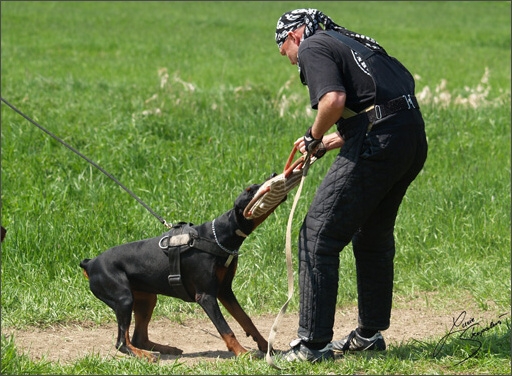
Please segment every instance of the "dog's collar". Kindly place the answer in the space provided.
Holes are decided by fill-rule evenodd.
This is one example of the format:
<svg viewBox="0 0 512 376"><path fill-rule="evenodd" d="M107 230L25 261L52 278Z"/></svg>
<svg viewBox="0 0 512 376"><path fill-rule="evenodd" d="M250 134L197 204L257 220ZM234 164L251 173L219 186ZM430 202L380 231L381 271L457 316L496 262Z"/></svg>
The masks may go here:
<svg viewBox="0 0 512 376"><path fill-rule="evenodd" d="M238 249L233 251L230 250L224 247L219 241L216 234L215 225L215 218L212 222L212 229L216 243L219 247L220 248L226 252L230 254L224 265L226 268L230 265L232 261L235 256L238 256ZM247 237L247 235L246 235L238 229L237 228L236 233L236 234L240 236ZM239 234L240 231L242 235Z"/></svg>
<svg viewBox="0 0 512 376"><path fill-rule="evenodd" d="M231 255L237 255L238 253L238 249L234 250L230 250L223 246L218 240L215 228L215 218L212 222L212 229L216 244L224 251Z"/></svg>

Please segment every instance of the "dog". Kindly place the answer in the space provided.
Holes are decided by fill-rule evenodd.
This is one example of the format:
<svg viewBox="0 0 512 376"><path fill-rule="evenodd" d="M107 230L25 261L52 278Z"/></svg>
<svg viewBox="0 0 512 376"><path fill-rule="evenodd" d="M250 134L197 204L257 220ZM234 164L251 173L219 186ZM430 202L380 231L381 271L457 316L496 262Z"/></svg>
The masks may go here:
<svg viewBox="0 0 512 376"><path fill-rule="evenodd" d="M233 208L211 221L196 226L180 222L177 229L178 236L171 236L173 230L160 236L116 246L107 250L93 259L85 259L79 264L89 281L89 288L95 296L114 310L118 325L118 334L116 347L120 352L153 361L158 359L154 352L162 354L179 355L183 352L179 348L155 343L148 339L148 326L159 295L177 297L185 301L196 302L202 307L215 326L229 350L237 356L248 351L238 341L222 314L217 299L237 321L248 335L255 340L260 351L267 352L268 344L238 302L232 290L232 283L237 267L237 254L231 251L238 249L249 234L265 220L286 197L264 215L255 219L247 219L243 214L244 210L254 197L261 184L254 184L247 188L236 198ZM174 269L179 268L178 278L172 279L171 260L169 254L173 240L192 234L194 241L178 246L180 258L174 257ZM211 252L206 252L195 245L201 240L213 248ZM133 310L135 325L131 341L129 333ZM176 280L181 281L181 286L176 286Z"/></svg>

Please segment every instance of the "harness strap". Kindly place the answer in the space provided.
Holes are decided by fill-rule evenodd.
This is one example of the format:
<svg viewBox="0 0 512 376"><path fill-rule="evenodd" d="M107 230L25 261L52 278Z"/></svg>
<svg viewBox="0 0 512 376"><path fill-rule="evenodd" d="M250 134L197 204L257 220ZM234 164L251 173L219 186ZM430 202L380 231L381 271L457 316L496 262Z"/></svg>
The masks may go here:
<svg viewBox="0 0 512 376"><path fill-rule="evenodd" d="M178 297L185 301L194 301L193 297L189 295L184 286L181 278L180 261L180 254L183 246L187 244L190 238L189 234L180 234L173 236L169 234L161 238L159 245L161 249L167 249L168 253L169 265L168 283L174 290Z"/></svg>
<svg viewBox="0 0 512 376"><path fill-rule="evenodd" d="M234 257L238 257L238 251L232 252L228 252L224 250L219 248L217 242L212 242L211 240L199 237L192 237L192 242L190 246L201 250L219 257L226 257L228 258L224 266L228 267Z"/></svg>
<svg viewBox="0 0 512 376"><path fill-rule="evenodd" d="M366 60L377 52L367 47L361 43L345 35L340 33L333 30L328 30L324 32L331 36L338 39L355 51L365 60Z"/></svg>
<svg viewBox="0 0 512 376"><path fill-rule="evenodd" d="M160 239L159 243L159 247L168 252L169 268L168 283L175 291L178 297L185 301L194 301L193 297L189 295L184 286L181 276L180 263L181 265L180 254L192 247L219 257L227 257L224 267L228 267L234 258L238 256L238 251L230 251L220 246L217 240L213 241L205 238L199 237L196 232L176 233L174 235L172 230ZM187 225L186 223L180 223L173 229L184 231L183 227Z"/></svg>
<svg viewBox="0 0 512 376"><path fill-rule="evenodd" d="M160 243L160 248L167 249L171 247L178 247L186 245L192 248L196 248L205 252L221 257L238 256L238 250L232 251L228 250L224 247L220 248L220 244L216 241L198 236L197 234L191 233L183 233L185 234L170 235L166 235L161 238Z"/></svg>
<svg viewBox="0 0 512 376"><path fill-rule="evenodd" d="M414 109L419 109L419 105L415 96L410 93L404 93L404 95L399 96L384 103L371 106L358 113L346 108L341 117L345 119L358 115L366 115L369 122L367 133L371 130L375 122L400 111ZM367 61L372 56L378 53L359 42L347 36L332 30L324 31L332 37L337 39L353 50L357 52L363 60ZM372 78L377 89L374 76Z"/></svg>

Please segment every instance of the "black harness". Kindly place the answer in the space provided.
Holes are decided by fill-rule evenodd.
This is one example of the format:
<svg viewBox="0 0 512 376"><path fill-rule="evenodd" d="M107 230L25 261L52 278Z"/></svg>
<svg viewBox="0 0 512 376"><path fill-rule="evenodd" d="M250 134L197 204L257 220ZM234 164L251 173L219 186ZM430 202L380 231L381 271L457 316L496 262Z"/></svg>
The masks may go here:
<svg viewBox="0 0 512 376"><path fill-rule="evenodd" d="M212 239L200 237L196 229L194 228L192 223L183 222L179 222L172 227L160 240L159 245L161 249L168 252L169 264L169 272L168 281L170 286L174 289L177 296L185 301L195 301L194 297L189 295L184 287L181 276L180 265L180 254L192 248L194 248L221 257L228 257L225 265L227 268L233 259L238 256L238 250L231 251L220 245L216 239ZM215 235L214 221L212 222L212 230Z"/></svg>

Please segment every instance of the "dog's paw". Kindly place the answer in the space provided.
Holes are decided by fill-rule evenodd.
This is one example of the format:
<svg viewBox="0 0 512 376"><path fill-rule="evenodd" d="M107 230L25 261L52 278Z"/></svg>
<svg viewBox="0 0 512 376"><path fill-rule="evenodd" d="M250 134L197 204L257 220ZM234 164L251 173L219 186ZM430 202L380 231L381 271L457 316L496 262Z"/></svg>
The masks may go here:
<svg viewBox="0 0 512 376"><path fill-rule="evenodd" d="M160 345L161 347L159 351L161 354L174 355L181 355L183 352L184 351L180 349L175 347L169 346Z"/></svg>
<svg viewBox="0 0 512 376"><path fill-rule="evenodd" d="M138 345L139 348L158 353L168 355L180 355L184 352L181 349L171 346L159 344L149 341L146 342Z"/></svg>

